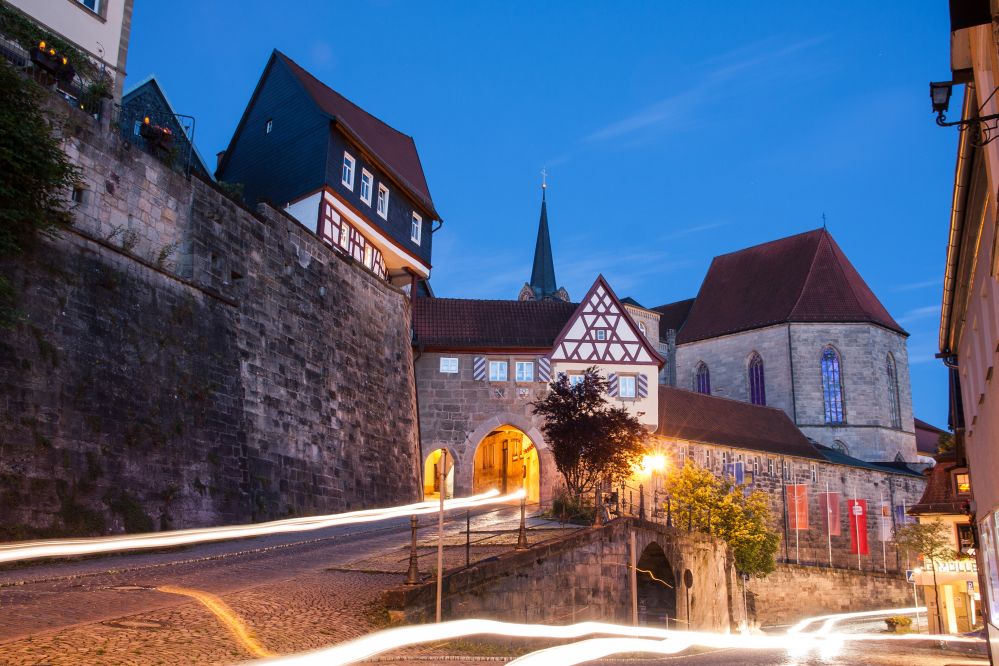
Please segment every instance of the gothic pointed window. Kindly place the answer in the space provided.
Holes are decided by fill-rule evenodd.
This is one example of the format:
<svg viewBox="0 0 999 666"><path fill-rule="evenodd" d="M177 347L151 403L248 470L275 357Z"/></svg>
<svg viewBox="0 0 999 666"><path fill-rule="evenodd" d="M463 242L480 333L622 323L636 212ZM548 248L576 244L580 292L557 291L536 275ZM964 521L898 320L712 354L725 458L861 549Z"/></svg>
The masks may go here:
<svg viewBox="0 0 999 666"><path fill-rule="evenodd" d="M830 346L823 348L821 359L821 382L824 412L824 421L828 424L840 424L844 422L842 381L840 359L838 352Z"/></svg>
<svg viewBox="0 0 999 666"><path fill-rule="evenodd" d="M710 384L710 373L707 365L703 362L699 362L696 368L694 378L694 390L699 393L710 395L711 391Z"/></svg>
<svg viewBox="0 0 999 666"><path fill-rule="evenodd" d="M750 358L748 368L748 377L750 400L752 404L761 405L766 405L766 399L763 361L759 354L754 352Z"/></svg>
<svg viewBox="0 0 999 666"><path fill-rule="evenodd" d="M897 429L901 429L901 419L899 393L896 364L892 354L889 353L886 358L886 377L888 385L888 392L891 427Z"/></svg>

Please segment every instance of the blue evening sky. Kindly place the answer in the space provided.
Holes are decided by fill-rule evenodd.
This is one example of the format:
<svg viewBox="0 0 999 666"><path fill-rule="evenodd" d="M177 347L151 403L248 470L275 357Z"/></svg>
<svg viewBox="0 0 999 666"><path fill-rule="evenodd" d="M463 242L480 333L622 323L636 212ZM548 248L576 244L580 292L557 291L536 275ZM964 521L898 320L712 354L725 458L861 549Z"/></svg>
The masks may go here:
<svg viewBox="0 0 999 666"><path fill-rule="evenodd" d="M823 212L834 237L895 318L910 332L909 353L916 416L943 427L946 421L946 374L934 357L957 132L933 125L927 82L949 78L947 3L942 0L908 3L834 2L619 3L565 2L526 3L265 1L137 0L128 57L129 85L155 72L178 112L197 117L196 143L207 159L225 147L272 48L278 48L340 93L416 140L434 200L446 223L434 237L432 285L439 296L514 299L530 273L540 202L540 169L550 171L548 198L557 279L578 299L601 271L619 294L651 306L695 296L712 256L821 226Z"/></svg>

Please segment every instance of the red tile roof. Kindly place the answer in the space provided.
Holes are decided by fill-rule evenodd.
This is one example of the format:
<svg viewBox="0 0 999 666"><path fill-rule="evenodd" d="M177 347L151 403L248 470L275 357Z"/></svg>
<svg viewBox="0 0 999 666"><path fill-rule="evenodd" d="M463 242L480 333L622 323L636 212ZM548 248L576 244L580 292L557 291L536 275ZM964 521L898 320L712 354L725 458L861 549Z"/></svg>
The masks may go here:
<svg viewBox="0 0 999 666"><path fill-rule="evenodd" d="M528 349L549 350L578 305L555 300L536 301L488 300L441 298L418 298L414 300L413 313L414 343L428 349Z"/></svg>
<svg viewBox="0 0 999 666"><path fill-rule="evenodd" d="M951 472L956 466L955 456L952 452L939 457L937 463L930 473L923 495L918 503L909 508L908 513L914 515L937 514L960 514L964 512L964 505L971 497L959 498L954 491Z"/></svg>
<svg viewBox="0 0 999 666"><path fill-rule="evenodd" d="M752 450L778 455L786 455L825 461L820 453L781 409L756 405L727 398L707 395L673 387L659 386L659 424L655 434L665 437Z"/></svg>
<svg viewBox="0 0 999 666"><path fill-rule="evenodd" d="M787 322L859 322L872 323L907 335L879 301L830 235L825 229L817 229L714 258L689 314L678 335L678 343L685 343Z"/></svg>
<svg viewBox="0 0 999 666"><path fill-rule="evenodd" d="M686 320L694 303L695 299L691 298L655 307L651 309L660 313L660 337L664 337L666 330L671 329L678 330L682 327Z"/></svg>
<svg viewBox="0 0 999 666"><path fill-rule="evenodd" d="M275 51L277 55L301 83L320 109L341 125L369 151L393 177L438 219L416 146L412 138L398 131L367 112L324 84L281 52Z"/></svg>

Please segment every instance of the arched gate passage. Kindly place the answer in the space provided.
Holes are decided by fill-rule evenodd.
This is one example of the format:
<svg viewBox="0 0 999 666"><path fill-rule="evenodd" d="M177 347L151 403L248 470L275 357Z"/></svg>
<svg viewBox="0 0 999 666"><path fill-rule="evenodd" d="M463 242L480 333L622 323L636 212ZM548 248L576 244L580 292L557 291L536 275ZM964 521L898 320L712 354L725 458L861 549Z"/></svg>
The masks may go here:
<svg viewBox="0 0 999 666"><path fill-rule="evenodd" d="M662 548L657 542L651 542L644 548L637 563L637 587L639 622L643 626L675 626L677 618L677 582L673 569Z"/></svg>
<svg viewBox="0 0 999 666"><path fill-rule="evenodd" d="M505 424L489 432L478 445L473 458L472 485L473 494L495 489L505 494L514 492L522 487L526 489L528 502L538 502L540 498L540 473L538 452L534 443L522 430Z"/></svg>
<svg viewBox="0 0 999 666"><path fill-rule="evenodd" d="M438 499L440 495L440 468L442 456L445 449L436 449L429 454L424 463L424 500ZM445 472L445 499L454 497L454 457L448 450Z"/></svg>

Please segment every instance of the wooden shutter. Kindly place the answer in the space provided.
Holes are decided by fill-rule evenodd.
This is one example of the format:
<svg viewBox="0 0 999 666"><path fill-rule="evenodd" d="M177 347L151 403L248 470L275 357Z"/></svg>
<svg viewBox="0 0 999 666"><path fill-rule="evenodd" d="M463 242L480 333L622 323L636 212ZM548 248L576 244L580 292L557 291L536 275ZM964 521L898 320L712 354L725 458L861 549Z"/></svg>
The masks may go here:
<svg viewBox="0 0 999 666"><path fill-rule="evenodd" d="M647 376L643 373L639 373L636 378L637 392L637 398L647 398L649 393L648 388L648 381Z"/></svg>
<svg viewBox="0 0 999 666"><path fill-rule="evenodd" d="M473 379L477 381L484 381L486 378L486 361L485 357L474 357L473 364Z"/></svg>
<svg viewBox="0 0 999 666"><path fill-rule="evenodd" d="M608 394L612 397L617 397L619 392L618 383L618 377L616 373L610 373L608 376Z"/></svg>
<svg viewBox="0 0 999 666"><path fill-rule="evenodd" d="M537 364L538 371L537 376L537 381L540 382L547 383L551 381L551 361L546 357L537 357Z"/></svg>

